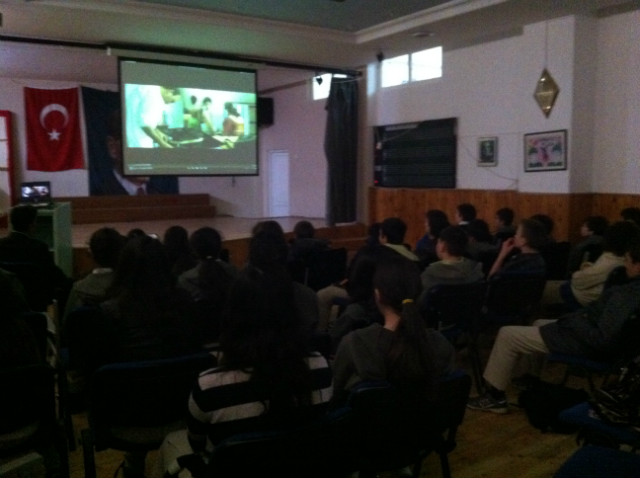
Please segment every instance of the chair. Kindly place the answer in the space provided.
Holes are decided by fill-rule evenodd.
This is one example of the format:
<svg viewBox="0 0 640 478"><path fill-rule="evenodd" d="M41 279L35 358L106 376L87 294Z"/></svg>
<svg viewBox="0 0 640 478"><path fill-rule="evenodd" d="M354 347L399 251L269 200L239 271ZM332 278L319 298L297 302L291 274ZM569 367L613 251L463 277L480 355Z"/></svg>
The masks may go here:
<svg viewBox="0 0 640 478"><path fill-rule="evenodd" d="M560 420L575 425L579 428L578 439L584 443L617 448L625 444L633 449L640 449L640 432L630 427L625 427L609 425L598 417L591 406L588 402L583 402L579 404L562 411L559 416Z"/></svg>
<svg viewBox="0 0 640 478"><path fill-rule="evenodd" d="M144 452L158 448L167 433L186 427L182 420L186 417L188 399L194 382L199 373L215 365L215 359L211 354L204 354L160 360L106 365L94 372L91 378L89 400L89 428L81 432L85 471L85 478L95 478L96 474L94 452L111 448L123 451Z"/></svg>
<svg viewBox="0 0 640 478"><path fill-rule="evenodd" d="M472 373L477 391L481 394L482 384L482 368L477 344L478 330L478 324L482 311L486 288L486 281L476 283L448 285L438 285L429 289L425 295L424 312L427 325L441 332L459 350L466 347L468 349L472 367Z"/></svg>
<svg viewBox="0 0 640 478"><path fill-rule="evenodd" d="M0 267L15 274L17 278L22 284L24 288L29 306L33 311L44 312L53 301L54 295L54 287L50 280L50 276L40 265L29 262L17 262L1 261Z"/></svg>
<svg viewBox="0 0 640 478"><path fill-rule="evenodd" d="M69 477L68 453L63 428L56 418L55 401L54 371L49 365L39 364L0 370L0 381L3 391L2 398L3 404L0 408L0 457L3 463L0 469L0 477L41 460L47 455L46 463L50 465L53 458L52 454L57 455L57 471L61 477ZM49 469L49 473L53 474L56 470Z"/></svg>
<svg viewBox="0 0 640 478"><path fill-rule="evenodd" d="M354 440L353 413L345 407L313 423L286 430L273 430L236 435L225 440L218 445L211 456L205 477L228 478L256 476L274 476L286 478L296 478L301 477L318 478L342 476L357 470L353 452ZM196 474L195 478L201 478Z"/></svg>
<svg viewBox="0 0 640 478"><path fill-rule="evenodd" d="M36 312L30 311L28 312L24 312L20 315L27 325L33 334L42 360L44 363L46 361L48 350L48 324L46 315L42 312Z"/></svg>
<svg viewBox="0 0 640 478"><path fill-rule="evenodd" d="M565 354L553 353L549 354L547 358L548 362L562 363L566 365L565 372L561 383L565 384L570 375L586 376L588 381L590 392L595 389L593 381L593 374L603 375L602 387L606 384L610 376L619 373L620 370L624 363L640 354L640 345L637 340L640 335L640 310L635 310L628 318L623 325L619 334L619 339L616 345L615 349L607 360L595 360L587 358Z"/></svg>
<svg viewBox="0 0 640 478"><path fill-rule="evenodd" d="M554 243L550 243L540 249L540 253L545 261L547 274L547 280L565 280L567 277L567 273L571 246L569 242L558 242Z"/></svg>
<svg viewBox="0 0 640 478"><path fill-rule="evenodd" d="M349 397L349 405L354 411L356 431L357 435L353 447L358 456L360 477L373 477L378 472L396 469L413 464L413 477L417 478L420 474L422 462L426 456L432 452L436 452L440 458L443 477L450 478L448 455L456 446L455 440L457 429L463 420L471 387L471 377L462 371L458 371L440 382L437 396L433 399L428 399L421 393L401 391L385 382L364 383L354 389Z"/></svg>
<svg viewBox="0 0 640 478"><path fill-rule="evenodd" d="M483 312L482 322L492 322L500 325L523 324L533 314L541 299L546 281L545 275L540 271L502 271L492 276L488 282Z"/></svg>
<svg viewBox="0 0 640 478"><path fill-rule="evenodd" d="M581 448L572 455L561 467L554 475L554 478L640 478L640 455L626 451L617 450L598 446L587 446Z"/></svg>
<svg viewBox="0 0 640 478"><path fill-rule="evenodd" d="M297 261L289 264L289 268L293 278L316 291L328 286L333 283L342 280L346 276L347 260L347 252L346 248L336 248L316 252L304 262Z"/></svg>

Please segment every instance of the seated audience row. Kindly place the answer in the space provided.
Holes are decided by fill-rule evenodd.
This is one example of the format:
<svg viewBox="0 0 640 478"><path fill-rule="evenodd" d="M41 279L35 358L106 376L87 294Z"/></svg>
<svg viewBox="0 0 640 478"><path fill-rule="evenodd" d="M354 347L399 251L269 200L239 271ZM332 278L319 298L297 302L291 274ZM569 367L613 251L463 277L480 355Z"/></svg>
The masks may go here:
<svg viewBox="0 0 640 478"><path fill-rule="evenodd" d="M484 372L484 378L489 386L488 392L469 401L468 407L472 409L503 413L509 412L505 392L517 366L520 372L526 372L534 376L539 375L544 355L550 353L568 354L595 360L609 360L615 358L624 337L623 330L632 313L637 313L640 308L640 241L636 241L628 246L624 261L629 283L606 290L599 298L588 305L557 320L538 319L532 326L505 326L500 329Z"/></svg>

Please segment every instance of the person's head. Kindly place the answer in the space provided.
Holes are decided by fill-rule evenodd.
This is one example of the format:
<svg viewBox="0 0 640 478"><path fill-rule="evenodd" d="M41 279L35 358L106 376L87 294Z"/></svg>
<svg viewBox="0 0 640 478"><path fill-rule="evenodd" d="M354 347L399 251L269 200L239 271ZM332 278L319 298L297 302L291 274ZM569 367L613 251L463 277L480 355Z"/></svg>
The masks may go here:
<svg viewBox="0 0 640 478"><path fill-rule="evenodd" d="M628 207L621 210L621 216L625 221L629 221L633 222L640 227L640 208L636 207Z"/></svg>
<svg viewBox="0 0 640 478"><path fill-rule="evenodd" d="M10 214L10 222L14 231L25 233L32 231L35 227L37 215L37 209L31 205L20 205L12 208Z"/></svg>
<svg viewBox="0 0 640 478"><path fill-rule="evenodd" d="M224 105L224 108L228 115L235 116L239 116L239 112L237 110L233 105L234 104L230 102L226 102Z"/></svg>
<svg viewBox="0 0 640 478"><path fill-rule="evenodd" d="M95 262L99 267L108 268L115 268L118 262L121 250L125 243L125 238L114 229L105 227L97 230L91 236L89 242L89 249Z"/></svg>
<svg viewBox="0 0 640 478"><path fill-rule="evenodd" d="M401 219L394 217L385 219L381 224L380 231L380 242L382 243L397 244L395 245L403 244L407 228L406 224Z"/></svg>
<svg viewBox="0 0 640 478"><path fill-rule="evenodd" d="M217 230L210 227L203 227L192 233L189 240L190 247L196 255L199 260L202 261L210 258L215 260L219 258L220 253L222 249L222 239L220 234Z"/></svg>
<svg viewBox="0 0 640 478"><path fill-rule="evenodd" d="M599 236L603 236L609 224L608 220L602 216L591 216L586 218L581 227L580 231L582 237L587 237L593 235Z"/></svg>
<svg viewBox="0 0 640 478"><path fill-rule="evenodd" d="M188 234L187 230L183 226L175 225L168 228L165 232L163 238L163 244L167 250L174 250L188 248Z"/></svg>
<svg viewBox="0 0 640 478"><path fill-rule="evenodd" d="M542 223L534 219L523 219L520 223L516 231L515 240L515 246L521 249L527 248L538 251L547 244L548 240L547 230Z"/></svg>
<svg viewBox="0 0 640 478"><path fill-rule="evenodd" d="M294 235L296 239L310 239L314 237L315 233L315 229L313 225L308 221L304 220L298 222L294 227Z"/></svg>
<svg viewBox="0 0 640 478"><path fill-rule="evenodd" d="M373 276L375 272L377 262L371 257L364 254L357 258L357 260L350 269L348 278L345 288L352 302L358 303L367 302L373 298Z"/></svg>
<svg viewBox="0 0 640 478"><path fill-rule="evenodd" d="M220 344L222 355L221 365L228 369L252 369L251 381L270 401L269 413L278 412L299 405L309 404L311 387L310 373L305 361L307 346L304 324L296 311L292 281L285 268L281 267L266 272L248 266L231 285L223 317Z"/></svg>
<svg viewBox="0 0 640 478"><path fill-rule="evenodd" d="M543 214L537 214L532 216L531 215L531 219L535 220L542 224L546 232L547 237L551 239L555 224L553 220L550 216Z"/></svg>
<svg viewBox="0 0 640 478"><path fill-rule="evenodd" d="M181 99L181 95L178 88L174 88L161 86L160 89L161 95L165 104L175 103Z"/></svg>
<svg viewBox="0 0 640 478"><path fill-rule="evenodd" d="M265 232L276 235L281 235L284 239L284 232L281 225L277 221L273 220L268 220L264 221L261 221L255 224L252 230L252 237L261 232Z"/></svg>
<svg viewBox="0 0 640 478"><path fill-rule="evenodd" d="M458 205L456 209L456 219L458 223L463 222L469 222L475 219L477 214L476 209L472 204L467 203L463 203Z"/></svg>
<svg viewBox="0 0 640 478"><path fill-rule="evenodd" d="M640 228L634 223L627 221L620 221L613 224L606 229L604 236L603 247L604 251L610 252L617 256L624 256L630 243L640 237Z"/></svg>
<svg viewBox="0 0 640 478"><path fill-rule="evenodd" d="M415 264L401 257L396 258L388 258L378 263L373 280L376 303L385 318L385 328L389 323L388 316L395 316L400 318L395 327L393 340L386 357L388 375L387 379L391 382L398 385L425 385L429 387L433 385L435 380L435 374L432 350L416 300L420 294L422 288L419 270Z"/></svg>
<svg viewBox="0 0 640 478"><path fill-rule="evenodd" d="M512 225L514 218L514 212L511 208L505 207L496 211L496 222L499 227L510 226Z"/></svg>
<svg viewBox="0 0 640 478"><path fill-rule="evenodd" d="M211 98L207 97L205 97L202 102L202 106L204 110L208 110L211 106L212 102Z"/></svg>
<svg viewBox="0 0 640 478"><path fill-rule="evenodd" d="M488 243L492 242L492 238L489 227L486 221L479 219L477 219L470 222L466 227L466 231L470 239L476 242Z"/></svg>
<svg viewBox="0 0 640 478"><path fill-rule="evenodd" d="M249 245L249 256L248 260L250 265L258 269L265 271L285 265L287 260L288 252L288 248L287 243L283 235L273 234L267 231L260 231L251 238Z"/></svg>
<svg viewBox="0 0 640 478"><path fill-rule="evenodd" d="M640 239L635 239L629 243L625 256L625 266L628 279L640 277Z"/></svg>
<svg viewBox="0 0 640 478"><path fill-rule="evenodd" d="M173 289L174 280L164 248L160 241L151 237L144 235L129 240L122 249L111 287L108 295L119 298L123 304L131 305L142 316L149 317L153 314L143 313L143 309L158 308L167 301L167 292Z"/></svg>
<svg viewBox="0 0 640 478"><path fill-rule="evenodd" d="M376 222L371 224L368 228L367 233L366 244L370 246L376 245L380 244L379 239L381 223Z"/></svg>
<svg viewBox="0 0 640 478"><path fill-rule="evenodd" d="M469 241L468 236L464 229L459 226L449 226L441 231L436 247L436 253L440 259L458 258L464 255Z"/></svg>
<svg viewBox="0 0 640 478"><path fill-rule="evenodd" d="M425 213L425 229L428 235L432 238L437 239L441 231L450 225L447 215L443 211L439 210L430 210Z"/></svg>

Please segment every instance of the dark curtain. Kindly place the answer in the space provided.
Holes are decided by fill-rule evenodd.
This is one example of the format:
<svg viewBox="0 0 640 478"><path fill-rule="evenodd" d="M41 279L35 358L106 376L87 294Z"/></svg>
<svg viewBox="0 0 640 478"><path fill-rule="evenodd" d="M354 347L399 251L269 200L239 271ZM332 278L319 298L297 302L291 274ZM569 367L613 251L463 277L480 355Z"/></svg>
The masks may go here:
<svg viewBox="0 0 640 478"><path fill-rule="evenodd" d="M89 169L89 189L90 195L122 195L127 193L116 180L113 172L114 168L120 169L122 151L110 151L107 145L107 137L111 136L120 139L121 135L120 110L120 96L118 92L105 91L87 87L81 87L85 121ZM149 179L147 189L150 193L167 194L179 194L178 178L170 176L155 176Z"/></svg>
<svg viewBox="0 0 640 478"><path fill-rule="evenodd" d="M327 201L327 221L329 225L345 222L352 222L356 220L357 182L357 153L358 131L358 83L356 78L333 78L326 108L327 112L327 122L325 134L325 153L328 164Z"/></svg>

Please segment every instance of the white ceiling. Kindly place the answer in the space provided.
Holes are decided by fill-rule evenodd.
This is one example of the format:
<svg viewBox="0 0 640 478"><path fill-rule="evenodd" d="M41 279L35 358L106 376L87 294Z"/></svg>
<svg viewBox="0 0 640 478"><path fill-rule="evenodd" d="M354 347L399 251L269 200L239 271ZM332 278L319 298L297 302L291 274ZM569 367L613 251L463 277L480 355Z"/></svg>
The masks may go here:
<svg viewBox="0 0 640 478"><path fill-rule="evenodd" d="M83 82L116 83L117 67L113 57L107 57L104 50L65 49L66 55L56 55L55 65L41 60L60 47L30 46L5 40L9 37L36 38L97 44L123 43L237 55L257 59L277 60L291 63L342 68L357 68L374 61L379 51L388 57L441 44L447 50L517 33L523 25L571 14L608 14L619 10L640 8L640 0L348 0L341 3L330 0L0 0L2 23L0 30L0 76L14 78L39 78ZM433 33L430 37L415 38L411 35L417 31Z"/></svg>

